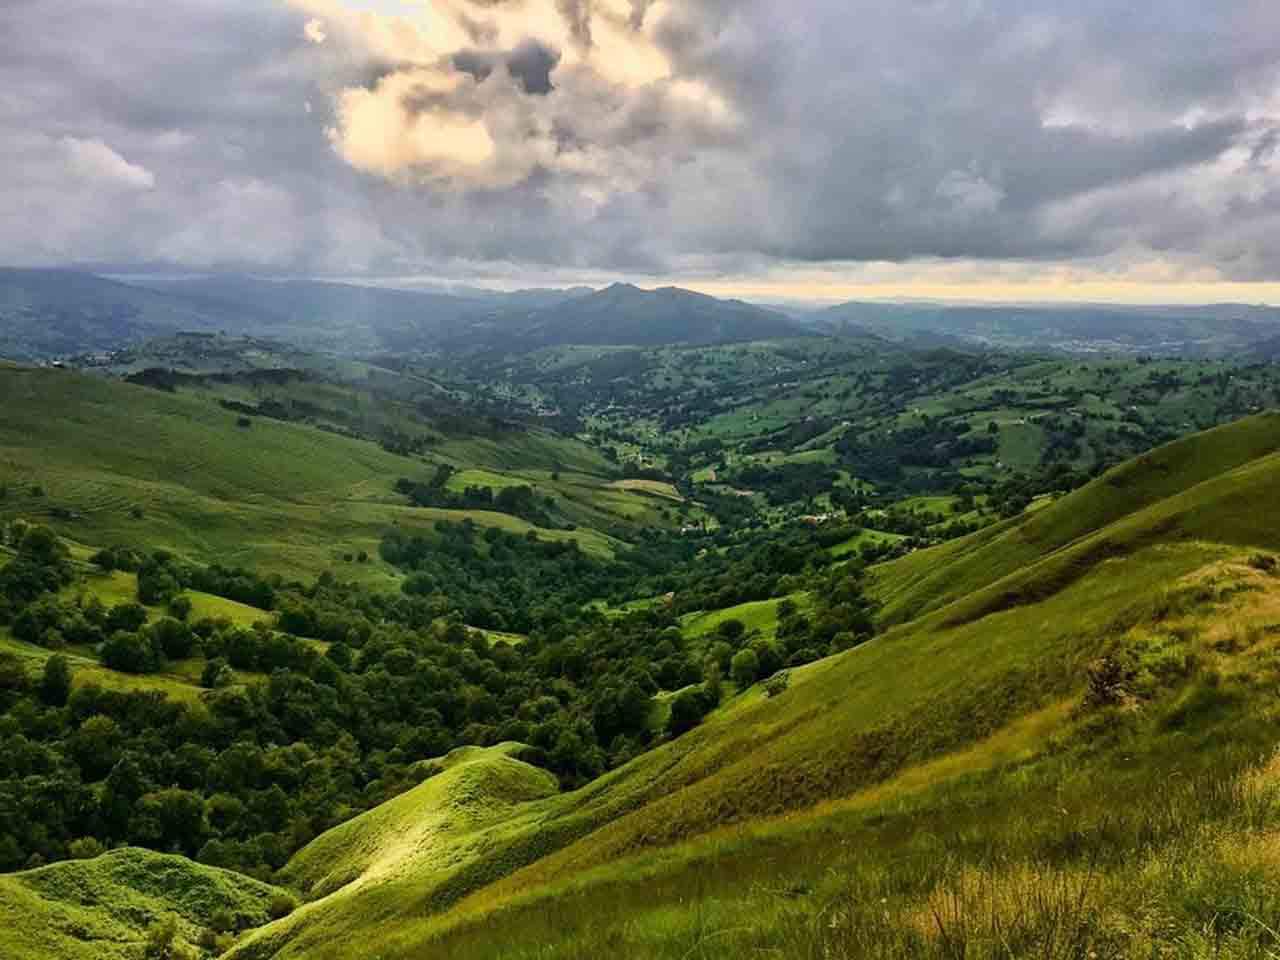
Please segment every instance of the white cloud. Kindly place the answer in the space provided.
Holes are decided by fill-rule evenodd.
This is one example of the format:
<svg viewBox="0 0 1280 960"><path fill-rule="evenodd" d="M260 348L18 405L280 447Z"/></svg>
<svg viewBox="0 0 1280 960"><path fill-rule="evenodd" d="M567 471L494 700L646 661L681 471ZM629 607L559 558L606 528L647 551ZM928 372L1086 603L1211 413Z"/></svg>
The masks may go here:
<svg viewBox="0 0 1280 960"><path fill-rule="evenodd" d="M87 181L139 190L152 190L156 184L155 175L143 166L131 163L102 141L98 139L83 139L67 136L58 142L73 175Z"/></svg>
<svg viewBox="0 0 1280 960"><path fill-rule="evenodd" d="M327 39L327 34L324 23L320 18L313 18L304 25L304 36L311 42L317 45L321 45L325 43Z"/></svg>

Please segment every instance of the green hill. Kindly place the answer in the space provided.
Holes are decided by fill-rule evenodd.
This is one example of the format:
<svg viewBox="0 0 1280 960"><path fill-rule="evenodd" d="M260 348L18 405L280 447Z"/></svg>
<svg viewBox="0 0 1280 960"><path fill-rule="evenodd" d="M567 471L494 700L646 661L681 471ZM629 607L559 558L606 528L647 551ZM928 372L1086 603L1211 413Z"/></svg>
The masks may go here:
<svg viewBox="0 0 1280 960"><path fill-rule="evenodd" d="M12 960L44 960L55 957L71 960L131 960L142 955L143 943L151 927L169 918L176 920L179 941L194 944L224 916L240 926L256 926L267 922L273 899L288 897L282 890L228 871L201 866L186 859L138 849L119 849L90 860L69 861L0 878L0 954Z"/></svg>
<svg viewBox="0 0 1280 960"><path fill-rule="evenodd" d="M1268 415L1164 449L1043 512L1043 539L1007 575L988 570L984 585L848 653L793 671L789 689L771 699L756 687L731 700L696 729L573 793L536 799L508 811L441 893L437 863L455 848L428 844L396 849L394 881L369 870L385 847L366 838L396 832L405 810L389 806L366 815L367 828L320 838L284 871L307 886L350 879L338 893L255 935L235 956L340 957L359 944L381 956L580 957L610 950L629 956L682 957L769 948L790 955L948 956L947 937L968 936L977 956L997 956L1002 923L1022 923L1027 956L1057 955L1068 935L1129 926L1125 949L1193 932L1213 897L1258 896L1261 909L1280 909L1280 870L1256 874L1271 861L1241 844L1280 824L1269 771L1249 773L1277 745L1275 705L1262 693L1279 676L1273 652L1280 614L1280 583L1248 551L1280 544L1280 524L1245 505L1274 502L1280 491L1280 418ZM1141 882L1142 871L1165 896L1187 875L1193 892L1163 905L1165 928L1120 893ZM934 561L964 576L990 541L978 540ZM1114 684L1099 675L1105 656L1122 665ZM1257 944L1260 927L1233 931L1239 944ZM868 913L862 901L872 890L885 907ZM1162 793L1152 786L1172 778L1182 787Z"/></svg>
<svg viewBox="0 0 1280 960"><path fill-rule="evenodd" d="M171 394L65 371L0 366L0 484L6 490L0 513L45 521L70 539L92 545L135 544L167 548L206 562L234 563L289 576L312 576L341 563L344 555L362 550L375 557L380 536L393 525L428 531L438 519L466 520L523 534L534 527L506 513L411 508L391 490L397 477L430 475L429 464L391 453L375 444L306 425L259 417L246 426L209 396L183 393ZM604 462L581 445L546 432L532 431L507 437L501 445L484 438L459 437L442 447L441 457L473 467L502 469L513 463L548 470L555 457L587 467ZM585 550L607 555L614 548L610 538L590 529L540 531L548 539L577 539ZM376 562L365 569L347 568L347 573L387 582L393 572ZM608 476L596 480L610 497L631 496L643 508L646 498L607 489Z"/></svg>
<svg viewBox="0 0 1280 960"><path fill-rule="evenodd" d="M833 957L1267 957L1280 913L1280 767L1271 760L1280 741L1280 582L1272 550L1280 548L1280 522L1265 506L1280 501L1280 416L1268 414L1164 446L1034 513L872 571L889 630L848 652L791 670L785 690L751 687L726 701L698 727L567 793L516 744L462 750L417 767L421 785L327 832L300 850L277 876L308 902L284 919L252 928L230 948L231 958L574 958L605 955L664 958L760 954ZM777 610L744 606L738 612L768 630ZM58 903L26 900L31 918L57 914ZM715 615L690 620L689 635L714 628Z"/></svg>

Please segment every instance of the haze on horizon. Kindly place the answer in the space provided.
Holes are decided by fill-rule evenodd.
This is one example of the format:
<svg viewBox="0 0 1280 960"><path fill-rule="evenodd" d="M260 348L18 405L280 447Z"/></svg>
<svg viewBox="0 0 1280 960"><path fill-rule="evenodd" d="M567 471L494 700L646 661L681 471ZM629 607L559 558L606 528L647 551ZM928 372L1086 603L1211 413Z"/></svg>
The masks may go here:
<svg viewBox="0 0 1280 960"><path fill-rule="evenodd" d="M8 0L0 14L0 264L27 266L86 264L342 276L378 282L419 278L504 287L633 281L761 300L912 298L1013 301L1280 302L1280 6L1270 0L1169 0L1143 5L1110 0L920 0L889 5L859 0L174 0L161 6L145 0Z"/></svg>

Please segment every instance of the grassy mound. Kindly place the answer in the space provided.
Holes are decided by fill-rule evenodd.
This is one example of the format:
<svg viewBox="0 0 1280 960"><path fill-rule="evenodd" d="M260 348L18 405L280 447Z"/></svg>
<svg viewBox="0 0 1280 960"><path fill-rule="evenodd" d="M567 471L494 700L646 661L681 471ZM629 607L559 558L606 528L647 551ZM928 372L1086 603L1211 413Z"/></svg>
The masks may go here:
<svg viewBox="0 0 1280 960"><path fill-rule="evenodd" d="M351 933L351 917L360 916L362 924L381 925L406 916L441 910L470 890L504 874L534 856L522 850L532 836L536 838L538 821L560 802L555 777L516 758L524 748L514 743L488 748L462 748L426 766L427 779L420 786L320 836L295 856L282 873L286 881L312 901L284 920L255 932L233 951L234 957L309 956Z"/></svg>
<svg viewBox="0 0 1280 960"><path fill-rule="evenodd" d="M249 927L266 923L272 898L284 895L283 891L232 872L202 866L184 858L137 849L121 849L91 860L71 861L0 878L0 955L17 960L45 960L55 957L71 960L111 960L138 957L149 926L170 916L177 920L179 936L190 944L223 913L234 919L238 926Z"/></svg>

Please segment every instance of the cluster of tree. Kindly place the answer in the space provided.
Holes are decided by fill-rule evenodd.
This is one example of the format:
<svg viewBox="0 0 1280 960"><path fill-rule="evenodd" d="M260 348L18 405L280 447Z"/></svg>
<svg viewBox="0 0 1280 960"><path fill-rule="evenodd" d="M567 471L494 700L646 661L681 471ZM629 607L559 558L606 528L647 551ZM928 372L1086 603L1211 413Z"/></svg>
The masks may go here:
<svg viewBox="0 0 1280 960"><path fill-rule="evenodd" d="M750 463L735 470L729 479L736 486L763 493L771 505L778 506L794 502L806 502L835 489L840 478L838 472L831 467L818 463L786 463L772 467L756 463Z"/></svg>
<svg viewBox="0 0 1280 960"><path fill-rule="evenodd" d="M964 419L935 421L925 418L923 423L866 434L847 433L836 442L835 448L843 463L855 476L891 487L901 486L908 468L954 475L957 468L972 458L996 453L999 441L990 435L973 432L970 423ZM935 489L949 487L949 483L938 480L933 485Z"/></svg>
<svg viewBox="0 0 1280 960"><path fill-rule="evenodd" d="M168 604L186 590L194 590L222 597L265 610L273 610L277 590L282 584L281 577L265 578L247 569L226 567L219 564L200 566L183 562L166 551L155 551L149 555L125 545L101 549L90 560L104 572L119 570L135 572L137 576L139 602L150 606Z"/></svg>
<svg viewBox="0 0 1280 960"><path fill-rule="evenodd" d="M723 676L743 686L863 640L871 631L870 611L855 571L827 572L815 535L775 538L732 559L668 539L611 562L590 558L573 545L444 523L429 540L392 532L383 544L384 557L413 571L400 594L386 594L324 576L310 586L276 585L276 621L243 629L223 620L188 621L180 603L166 615L131 601L107 609L90 594L62 600L72 575L58 538L40 528L19 531L16 558L0 570L10 628L23 640L97 656L109 668L137 674L191 662L208 691L199 701L175 702L156 692L115 693L76 680L68 661L54 651L37 677L20 658L0 654L0 870L126 843L179 852L265 877L319 832L413 785L430 771L421 762L461 745L521 741L568 786L578 785L696 723L721 699ZM803 614L784 602L777 640L755 636L729 620L709 643L685 638L674 603L610 619L587 601L599 597L624 597L674 569L714 599L728 580L766 577L814 587L818 601ZM459 617L484 590L490 598L517 592L530 635L517 645L491 642ZM116 551L116 557L184 582L187 575L171 557ZM678 691L665 724L655 704L659 691Z"/></svg>
<svg viewBox="0 0 1280 960"><path fill-rule="evenodd" d="M427 482L416 482L406 478L399 479L395 486L397 492L407 497L415 506L454 509L488 510L511 514L539 527L552 528L557 525L553 517L554 501L551 497L540 497L529 485L517 485L504 487L495 493L491 487L483 485L467 485L461 493L450 491L448 484L455 471L451 465L441 464Z"/></svg>

